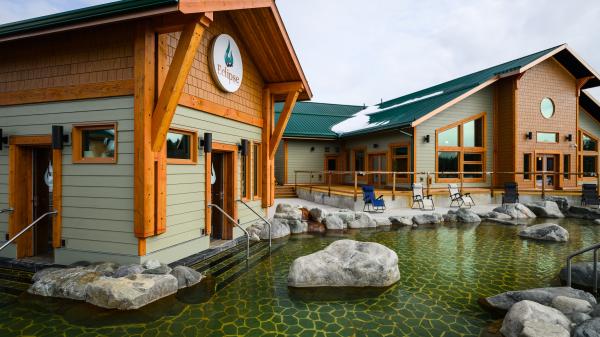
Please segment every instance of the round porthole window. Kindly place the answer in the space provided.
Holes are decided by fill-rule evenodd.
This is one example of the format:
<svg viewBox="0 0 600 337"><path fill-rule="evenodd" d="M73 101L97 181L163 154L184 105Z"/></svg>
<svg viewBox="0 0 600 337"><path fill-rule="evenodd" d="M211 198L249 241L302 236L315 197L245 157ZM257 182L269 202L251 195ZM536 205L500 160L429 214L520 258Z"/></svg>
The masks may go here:
<svg viewBox="0 0 600 337"><path fill-rule="evenodd" d="M546 97L544 98L543 98L540 104L540 110L543 117L548 119L552 117L553 116L555 111L555 107L554 103L550 98Z"/></svg>

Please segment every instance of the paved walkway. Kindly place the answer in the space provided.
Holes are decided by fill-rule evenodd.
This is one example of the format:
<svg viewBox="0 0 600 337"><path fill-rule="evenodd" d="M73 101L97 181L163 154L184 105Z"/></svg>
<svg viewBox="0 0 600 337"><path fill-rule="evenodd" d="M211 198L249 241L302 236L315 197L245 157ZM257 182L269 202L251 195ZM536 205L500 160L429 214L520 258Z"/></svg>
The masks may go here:
<svg viewBox="0 0 600 337"><path fill-rule="evenodd" d="M451 209L456 209L458 208L436 207L435 211L423 211L416 209L405 208L397 209L389 209L382 213L369 213L375 218L383 218L391 216L413 216L419 214L436 212L442 214L446 214ZM309 209L317 207L332 211L338 210L338 208L313 202L298 198L283 198L281 199L275 199L275 205L269 208L268 214L270 219L274 215L276 206L281 203L285 203L293 205L298 205ZM490 211L499 206L498 204L492 204L488 205L477 205L470 208L475 212L485 212Z"/></svg>

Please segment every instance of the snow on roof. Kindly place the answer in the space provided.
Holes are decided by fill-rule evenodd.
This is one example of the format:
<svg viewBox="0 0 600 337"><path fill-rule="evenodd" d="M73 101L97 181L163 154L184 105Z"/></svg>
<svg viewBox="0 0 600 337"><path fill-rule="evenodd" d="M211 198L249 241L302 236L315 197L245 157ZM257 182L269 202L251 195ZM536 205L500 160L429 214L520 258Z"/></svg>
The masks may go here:
<svg viewBox="0 0 600 337"><path fill-rule="evenodd" d="M339 135L352 132L385 125L389 123L389 121L383 121L375 123L370 123L370 115L396 108L405 105L413 103L430 98L443 94L445 91L439 91L419 97L409 99L400 103L384 108L380 108L380 105L375 105L366 107L356 113L351 117L331 127L331 130Z"/></svg>

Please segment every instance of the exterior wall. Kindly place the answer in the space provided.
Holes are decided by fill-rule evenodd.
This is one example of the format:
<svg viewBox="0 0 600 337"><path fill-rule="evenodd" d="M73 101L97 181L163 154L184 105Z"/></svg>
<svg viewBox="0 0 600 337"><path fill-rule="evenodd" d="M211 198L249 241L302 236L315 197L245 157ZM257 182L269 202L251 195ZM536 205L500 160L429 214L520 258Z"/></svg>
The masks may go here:
<svg viewBox="0 0 600 337"><path fill-rule="evenodd" d="M494 146L493 141L494 120L493 113L493 87L487 87L432 117L416 127L416 170L419 172L436 172L436 129L449 125L463 119L485 112L486 114L486 121L485 144L486 148L485 169L488 170L493 167L493 150ZM477 186L490 186L491 180L489 175L483 183L465 183L464 186L476 187ZM436 183L432 174L433 183L432 187L446 187L447 183ZM423 143L423 137L428 134L430 137L430 143ZM416 180L425 183L426 177L422 176Z"/></svg>
<svg viewBox="0 0 600 337"><path fill-rule="evenodd" d="M336 155L336 148L339 148L339 144L335 141L304 140L288 139L288 159L287 163L288 179L288 184L294 184L295 175L295 171L325 171L325 155ZM312 183L324 183L327 181L325 176L320 173L312 174L312 178L306 173L297 173L297 184L306 184L312 181ZM325 152L327 146L330 152ZM314 151L310 150L314 147ZM276 165L276 170L279 170Z"/></svg>
<svg viewBox="0 0 600 337"><path fill-rule="evenodd" d="M252 117L262 118L262 90L264 86L264 82L257 67L253 63L243 43L244 39L240 36L227 15L219 12L214 14L214 21L204 33L192 67L188 76L183 92L190 95L237 111ZM214 83L209 68L209 49L214 38L221 33L229 34L237 41L243 60L244 75L240 89L234 93L226 93L220 90ZM175 51L180 33L167 34L167 64L170 64Z"/></svg>
<svg viewBox="0 0 600 337"><path fill-rule="evenodd" d="M69 134L73 123L116 121L118 133L117 150L117 164L72 164L71 145L65 145L63 152L63 205L62 236L66 243L65 247L55 250L55 263L66 264L82 260L108 260L120 262L132 262L138 260L138 241L133 232L133 97L113 97L115 98L81 100L63 102L0 107L0 115L4 135L30 135L51 134L51 125L63 125L65 134ZM8 207L8 149L5 145L0 154L0 208ZM7 231L7 215L0 215L0 238L4 238Z"/></svg>
<svg viewBox="0 0 600 337"><path fill-rule="evenodd" d="M50 35L49 36L3 43L1 47L0 60L0 93L76 85L80 85L112 81L133 79L133 30L128 23ZM42 61L40 55L44 55Z"/></svg>
<svg viewBox="0 0 600 337"><path fill-rule="evenodd" d="M577 110L576 79L554 59L549 59L526 71L518 82L517 97L517 117L516 136L517 140L516 155L516 164L517 170L521 170L523 166L523 153L537 154L546 153L550 154L557 153L561 154L558 164L558 169L562 172L562 154L571 154L570 166L574 172L576 165L576 146L577 124L576 120ZM546 96L553 100L555 107L555 114L549 119L544 118L540 112L540 102ZM560 135L558 143L537 143L535 134L539 132L556 132ZM527 187L534 187L534 180L524 181L522 176L517 176L516 181L521 185ZM563 183L564 187L576 187L576 179L572 178ZM528 132L533 132L533 140L525 140L524 135ZM573 142L565 141L565 135L572 134ZM559 182L563 180L561 175Z"/></svg>
<svg viewBox="0 0 600 337"><path fill-rule="evenodd" d="M280 145L279 145L275 155L275 165L274 169L275 179L278 185L282 185L286 183L285 181L285 143L289 141L286 139L282 139Z"/></svg>
<svg viewBox="0 0 600 337"><path fill-rule="evenodd" d="M495 157L493 171L502 172L512 172L516 171L515 164L515 101L514 93L515 83L515 77L499 80L495 85L495 97L496 113L494 117L496 127L494 130L494 139ZM506 182L514 181L514 175L495 175L494 185L501 186Z"/></svg>
<svg viewBox="0 0 600 337"><path fill-rule="evenodd" d="M205 156L204 151L198 150L198 164L188 165L182 165L168 164L167 169L167 229L165 233L158 236L147 238L146 243L147 254L143 259L157 258L163 262L170 262L190 255L208 248L209 238L202 235L202 231L205 227L205 176L204 172ZM178 106L171 126L196 131L199 135L210 131L213 135L213 142L228 144L239 144L243 138L255 142L260 142L262 134L260 128L185 107ZM244 206L238 203L238 216L242 225L258 217ZM238 163L236 180L238 188L234 199L240 199L241 162L238 155ZM253 200L247 203L259 214L265 214L265 210L261 206L261 200ZM234 239L243 235L240 229L234 227Z"/></svg>
<svg viewBox="0 0 600 337"><path fill-rule="evenodd" d="M600 122L593 117L582 108L580 108L579 117L579 127L584 130L590 133L595 137L600 138Z"/></svg>

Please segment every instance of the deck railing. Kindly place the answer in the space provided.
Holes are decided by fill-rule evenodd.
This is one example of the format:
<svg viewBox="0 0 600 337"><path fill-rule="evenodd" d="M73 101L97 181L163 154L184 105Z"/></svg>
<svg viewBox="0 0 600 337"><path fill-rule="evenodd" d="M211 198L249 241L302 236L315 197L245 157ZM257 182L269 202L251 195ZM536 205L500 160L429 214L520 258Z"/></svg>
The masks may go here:
<svg viewBox="0 0 600 337"><path fill-rule="evenodd" d="M425 182L427 193L429 195L432 182L431 176L436 177L441 175L452 176L456 176L460 185L460 191L463 191L465 180L465 175L470 176L478 175L482 177L482 182L490 181L490 192L493 196L494 184L494 178L503 175L517 176L518 175L531 177L530 179L536 187L538 181L537 177L541 177L541 182L540 191L543 199L546 193L546 177L553 176L559 178L554 180L555 186L561 178L557 177L574 177L578 178L587 177L591 177L596 179L596 184L600 187L600 176L599 172L569 172L547 171L534 171L528 172L516 171L512 172L506 171L486 171L476 172L454 171L437 171L431 172L421 171L417 172L411 171L404 172L394 171L318 171L298 170L294 172L294 186L296 189L298 185L298 175L309 174L308 183L309 191L312 192L312 187L317 184L313 184L313 177L316 173L326 178L325 182L328 187L328 196L331 196L331 189L333 177L337 176L341 177L340 181L344 184L344 177L349 176L353 177L354 193L354 201L357 201L358 195L359 177L367 177L371 175L387 176L392 178L392 200L395 200L396 195L397 183L411 184L411 182L416 182L418 176L426 176ZM402 178L402 181L398 180L398 176ZM324 185L320 183L317 185Z"/></svg>

